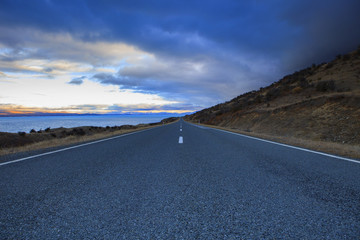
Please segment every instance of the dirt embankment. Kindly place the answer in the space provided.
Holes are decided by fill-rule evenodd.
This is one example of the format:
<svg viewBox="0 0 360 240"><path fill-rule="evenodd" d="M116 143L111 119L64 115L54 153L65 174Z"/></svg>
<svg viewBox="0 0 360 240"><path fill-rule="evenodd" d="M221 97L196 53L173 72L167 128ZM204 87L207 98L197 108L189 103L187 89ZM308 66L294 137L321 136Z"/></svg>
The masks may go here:
<svg viewBox="0 0 360 240"><path fill-rule="evenodd" d="M3 155L20 152L67 145L89 141L95 140L118 135L124 134L170 123L177 121L180 118L170 118L164 119L160 122L147 124L129 125L101 127L88 126L71 128L60 128L52 129L48 128L44 130L38 131L32 130L28 133L22 132L14 133L0 132L0 155Z"/></svg>
<svg viewBox="0 0 360 240"><path fill-rule="evenodd" d="M360 158L360 49L351 53L337 56L335 60L317 65L314 64L310 67L283 78L267 87L241 95L225 103L206 109L185 117L186 120L225 128L251 135L288 143L327 152L356 158Z"/></svg>

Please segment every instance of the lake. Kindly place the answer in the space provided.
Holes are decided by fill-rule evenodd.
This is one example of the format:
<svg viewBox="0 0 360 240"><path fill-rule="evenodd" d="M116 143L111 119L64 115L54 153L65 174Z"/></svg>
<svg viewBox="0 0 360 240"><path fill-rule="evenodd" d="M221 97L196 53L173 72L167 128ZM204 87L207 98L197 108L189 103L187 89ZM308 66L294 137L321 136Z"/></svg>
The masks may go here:
<svg viewBox="0 0 360 240"><path fill-rule="evenodd" d="M134 125L142 123L151 123L158 122L165 118L170 117L174 115L163 114L165 115L156 114L152 115L92 115L70 116L37 116L15 117L0 117L0 132L20 132L18 131L28 132L32 129L38 130L43 129L43 130L49 127L52 128L56 128L63 127L67 128L83 126L97 126L101 127L126 125L127 124Z"/></svg>

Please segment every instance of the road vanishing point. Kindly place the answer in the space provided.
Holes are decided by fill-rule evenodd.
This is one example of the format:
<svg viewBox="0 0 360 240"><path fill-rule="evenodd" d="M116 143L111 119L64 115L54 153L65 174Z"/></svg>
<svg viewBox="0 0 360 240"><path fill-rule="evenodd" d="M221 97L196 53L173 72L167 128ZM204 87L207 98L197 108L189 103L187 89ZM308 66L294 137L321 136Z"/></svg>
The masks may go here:
<svg viewBox="0 0 360 240"><path fill-rule="evenodd" d="M0 239L360 239L360 165L358 161L313 152L191 124L181 121L139 132L40 154L17 159L15 155L0 159Z"/></svg>

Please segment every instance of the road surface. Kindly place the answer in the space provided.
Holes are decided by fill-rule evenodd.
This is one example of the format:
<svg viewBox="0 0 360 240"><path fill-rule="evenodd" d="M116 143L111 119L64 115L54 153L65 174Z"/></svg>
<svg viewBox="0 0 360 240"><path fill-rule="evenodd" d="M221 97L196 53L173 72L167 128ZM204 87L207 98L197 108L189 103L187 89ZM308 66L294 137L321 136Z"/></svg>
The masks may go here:
<svg viewBox="0 0 360 240"><path fill-rule="evenodd" d="M172 124L109 140L77 147L0 166L0 239L275 239L360 239L360 163L345 160L282 146L208 128L194 126L182 121Z"/></svg>

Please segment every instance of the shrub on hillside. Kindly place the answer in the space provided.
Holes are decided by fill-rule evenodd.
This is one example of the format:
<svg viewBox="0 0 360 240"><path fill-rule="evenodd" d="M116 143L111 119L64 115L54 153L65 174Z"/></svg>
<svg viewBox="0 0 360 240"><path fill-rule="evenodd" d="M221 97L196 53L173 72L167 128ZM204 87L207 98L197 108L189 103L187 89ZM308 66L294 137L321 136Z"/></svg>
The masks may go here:
<svg viewBox="0 0 360 240"><path fill-rule="evenodd" d="M262 95L259 95L255 97L254 102L257 103L262 103L263 99Z"/></svg>
<svg viewBox="0 0 360 240"><path fill-rule="evenodd" d="M217 116L219 116L223 114L224 112L222 110L218 110L215 114Z"/></svg>
<svg viewBox="0 0 360 240"><path fill-rule="evenodd" d="M18 132L18 135L22 137L24 137L26 134L26 132Z"/></svg>
<svg viewBox="0 0 360 240"><path fill-rule="evenodd" d="M279 95L280 97L281 90L278 88L273 88L271 89L267 92L266 97L265 97L267 101L277 98Z"/></svg>
<svg viewBox="0 0 360 240"><path fill-rule="evenodd" d="M336 89L334 80L331 80L327 81L319 82L316 86L316 90L322 92L330 91L334 91Z"/></svg>
<svg viewBox="0 0 360 240"><path fill-rule="evenodd" d="M303 89L302 87L298 86L296 87L292 90L292 93L296 94L300 93Z"/></svg>
<svg viewBox="0 0 360 240"><path fill-rule="evenodd" d="M327 64L325 68L328 69L332 68L334 65L334 64L335 63L331 62Z"/></svg>
<svg viewBox="0 0 360 240"><path fill-rule="evenodd" d="M301 78L299 82L299 86L304 89L309 87L310 85L307 79L305 78Z"/></svg>
<svg viewBox="0 0 360 240"><path fill-rule="evenodd" d="M61 131L61 137L65 137L69 135L69 134L66 130L62 130L64 131Z"/></svg>
<svg viewBox="0 0 360 240"><path fill-rule="evenodd" d="M360 45L359 47L356 51L356 54L359 55L360 55Z"/></svg>
<svg viewBox="0 0 360 240"><path fill-rule="evenodd" d="M87 133L82 129L84 128L76 128L72 130L71 133L72 135L76 135L81 136L85 135Z"/></svg>
<svg viewBox="0 0 360 240"><path fill-rule="evenodd" d="M350 54L345 54L342 56L342 60L346 61L350 59Z"/></svg>

